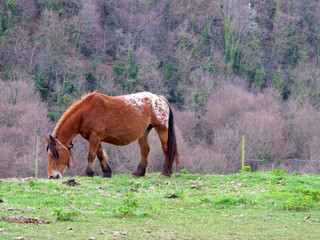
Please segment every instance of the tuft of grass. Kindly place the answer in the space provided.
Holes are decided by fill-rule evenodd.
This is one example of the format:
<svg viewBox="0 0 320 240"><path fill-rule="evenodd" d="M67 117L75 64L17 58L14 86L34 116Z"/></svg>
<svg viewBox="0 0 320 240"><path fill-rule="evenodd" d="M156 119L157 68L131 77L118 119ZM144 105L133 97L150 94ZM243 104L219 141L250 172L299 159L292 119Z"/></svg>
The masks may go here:
<svg viewBox="0 0 320 240"><path fill-rule="evenodd" d="M185 174L190 174L190 172L189 171L185 169L181 169L180 172L180 173Z"/></svg>
<svg viewBox="0 0 320 240"><path fill-rule="evenodd" d="M300 191L304 196L309 197L314 200L318 202L320 201L320 191L319 189L315 190L311 189L300 189Z"/></svg>
<svg viewBox="0 0 320 240"><path fill-rule="evenodd" d="M122 201L123 204L115 209L114 211L114 215L117 217L132 217L134 213L138 208L138 201L136 197L131 193L127 193L125 198Z"/></svg>
<svg viewBox="0 0 320 240"><path fill-rule="evenodd" d="M275 171L270 171L266 173L270 174L279 175L277 176L281 175L286 174L287 170L285 169L282 170L278 169L273 170Z"/></svg>
<svg viewBox="0 0 320 240"><path fill-rule="evenodd" d="M79 214L79 211L74 210L70 210L64 211L61 209L55 209L54 212L57 216L57 221L74 221Z"/></svg>
<svg viewBox="0 0 320 240"><path fill-rule="evenodd" d="M296 196L294 197L290 196L290 197L286 199L280 204L280 208L283 210L288 210L293 211L291 210L300 211L305 211L311 208L311 201L310 197L306 196Z"/></svg>

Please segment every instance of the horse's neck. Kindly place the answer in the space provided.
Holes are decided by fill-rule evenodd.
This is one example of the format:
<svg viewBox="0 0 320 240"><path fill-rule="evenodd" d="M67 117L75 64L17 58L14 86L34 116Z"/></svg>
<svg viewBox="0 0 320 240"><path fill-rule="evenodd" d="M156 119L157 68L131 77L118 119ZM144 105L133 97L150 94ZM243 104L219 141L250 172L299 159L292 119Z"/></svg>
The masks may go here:
<svg viewBox="0 0 320 240"><path fill-rule="evenodd" d="M62 122L59 122L54 130L53 135L53 136L58 138L60 142L61 142L68 147L72 140L79 132L78 133L79 125L79 121L77 117L73 116L71 117L64 117Z"/></svg>

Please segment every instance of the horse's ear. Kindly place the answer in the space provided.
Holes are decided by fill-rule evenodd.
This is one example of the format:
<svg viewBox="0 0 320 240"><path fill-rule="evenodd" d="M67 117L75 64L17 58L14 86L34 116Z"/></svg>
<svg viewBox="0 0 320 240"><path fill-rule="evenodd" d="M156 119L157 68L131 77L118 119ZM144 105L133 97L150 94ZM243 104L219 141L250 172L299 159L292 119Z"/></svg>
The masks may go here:
<svg viewBox="0 0 320 240"><path fill-rule="evenodd" d="M46 141L49 142L50 141L49 137L45 136Z"/></svg>

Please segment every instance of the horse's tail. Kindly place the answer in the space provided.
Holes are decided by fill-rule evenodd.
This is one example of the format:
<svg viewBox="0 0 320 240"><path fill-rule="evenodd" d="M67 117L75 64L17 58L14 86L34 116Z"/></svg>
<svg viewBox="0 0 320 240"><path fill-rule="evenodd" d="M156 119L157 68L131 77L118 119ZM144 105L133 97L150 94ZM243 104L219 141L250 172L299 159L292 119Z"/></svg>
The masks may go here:
<svg viewBox="0 0 320 240"><path fill-rule="evenodd" d="M176 171L178 170L179 160L179 156L177 142L174 123L174 118L172 110L168 102L169 109L169 113L168 140L168 148L166 154L169 165L170 166L172 166L175 160L176 166Z"/></svg>

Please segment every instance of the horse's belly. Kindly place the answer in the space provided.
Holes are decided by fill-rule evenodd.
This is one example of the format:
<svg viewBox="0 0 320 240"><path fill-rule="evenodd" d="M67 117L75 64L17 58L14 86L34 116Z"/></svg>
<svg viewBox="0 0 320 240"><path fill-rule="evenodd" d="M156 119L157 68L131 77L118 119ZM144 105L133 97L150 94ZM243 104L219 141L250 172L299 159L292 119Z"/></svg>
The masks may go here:
<svg viewBox="0 0 320 240"><path fill-rule="evenodd" d="M128 137L118 136L119 137L115 136L109 136L105 137L101 140L104 142L115 145L120 146L128 145L129 144L136 140L139 137L132 137L126 136Z"/></svg>
<svg viewBox="0 0 320 240"><path fill-rule="evenodd" d="M122 128L116 128L118 129L113 128L112 130L107 130L105 134L102 138L102 141L105 142L116 145L121 146L127 145L131 143L141 137L147 129L148 125L149 124L145 124L145 126L137 126L133 127L133 126L130 127L126 126Z"/></svg>

